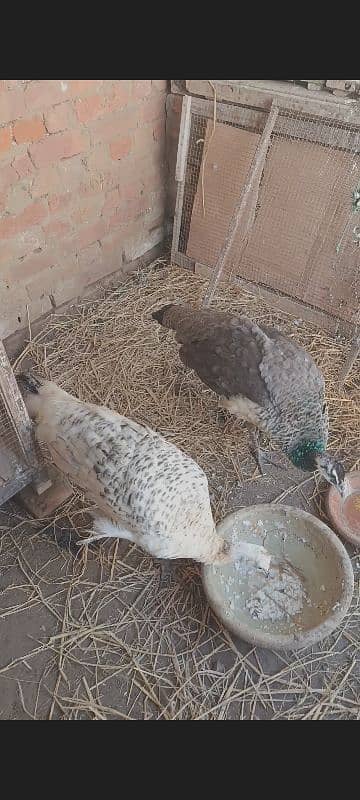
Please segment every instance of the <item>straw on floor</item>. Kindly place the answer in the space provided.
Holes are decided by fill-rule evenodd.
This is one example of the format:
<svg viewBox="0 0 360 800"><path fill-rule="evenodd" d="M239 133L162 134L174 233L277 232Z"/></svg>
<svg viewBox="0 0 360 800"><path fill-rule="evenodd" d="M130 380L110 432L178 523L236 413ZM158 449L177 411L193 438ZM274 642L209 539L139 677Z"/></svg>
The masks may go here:
<svg viewBox="0 0 360 800"><path fill-rule="evenodd" d="M78 491L53 520L29 520L13 503L10 524L4 519L0 564L16 566L22 576L17 587L13 582L0 617L20 614L33 607L45 608L54 625L51 634L32 644L27 653L0 667L0 677L16 679L25 713L34 718L47 714L52 717L204 719L229 718L359 718L359 580L351 610L340 630L314 651L297 654L273 655L233 641L210 611L203 596L199 567L192 563L178 563L170 587L159 588L159 567L150 557L124 542L104 543L74 554L58 544L72 530L76 541L87 527L86 502ZM15 367L30 357L37 369L82 399L107 405L156 429L196 459L208 475L215 517L219 520L229 508L230 497L239 483L252 482L258 472L249 452L249 432L245 424L221 414L216 397L180 364L174 338L151 320L151 311L170 301L199 303L207 286L203 279L168 265L165 259L159 259L152 266L130 277L118 287L81 302L71 314L51 316L38 336L29 343ZM262 323L277 325L306 347L316 360L326 379L330 418L332 451L344 457L347 469L355 468L360 437L359 376L354 367L341 394L337 387L337 377L348 343L272 309L257 296L233 286L221 286L212 306L218 309L240 311ZM25 691L29 669L44 661L43 675L29 706ZM314 483L314 497L323 488ZM353 555L354 568L358 571L359 559Z"/></svg>

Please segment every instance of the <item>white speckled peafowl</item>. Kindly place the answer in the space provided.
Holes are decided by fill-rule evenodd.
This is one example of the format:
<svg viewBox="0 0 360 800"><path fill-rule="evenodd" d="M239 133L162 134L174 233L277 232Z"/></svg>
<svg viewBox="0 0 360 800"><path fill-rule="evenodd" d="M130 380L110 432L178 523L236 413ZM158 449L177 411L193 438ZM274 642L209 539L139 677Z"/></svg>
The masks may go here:
<svg viewBox="0 0 360 800"><path fill-rule="evenodd" d="M230 545L217 534L211 510L207 479L201 468L189 457L157 433L109 409L80 401L53 383L25 373L17 378L30 416L35 422L35 431L38 441L46 443L56 466L86 493L87 498L95 503L93 533L83 543L106 537L119 537L134 543L155 557L162 559L189 558L207 564L226 563L243 557L252 560L267 571L271 558L262 546L246 542Z"/></svg>
<svg viewBox="0 0 360 800"><path fill-rule="evenodd" d="M204 383L220 396L222 407L267 433L277 444L295 466L306 471L320 470L323 476L343 494L345 490L345 473L342 465L326 452L328 433L328 417L324 394L324 380L312 358L296 343L275 329L258 325L244 316L205 309L195 309L188 305L168 304L151 315L159 324L176 332L176 340L181 344L179 355L184 365L193 369Z"/></svg>

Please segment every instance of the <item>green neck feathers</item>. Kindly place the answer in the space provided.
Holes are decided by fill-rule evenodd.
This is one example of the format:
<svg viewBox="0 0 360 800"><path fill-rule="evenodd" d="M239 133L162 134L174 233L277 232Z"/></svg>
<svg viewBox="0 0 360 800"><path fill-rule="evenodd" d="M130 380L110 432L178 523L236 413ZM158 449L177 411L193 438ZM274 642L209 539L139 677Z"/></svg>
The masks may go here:
<svg viewBox="0 0 360 800"><path fill-rule="evenodd" d="M314 441L304 441L299 444L289 452L289 458L296 467L305 471L313 471L316 467L315 456L324 452L324 446L322 440L316 440Z"/></svg>

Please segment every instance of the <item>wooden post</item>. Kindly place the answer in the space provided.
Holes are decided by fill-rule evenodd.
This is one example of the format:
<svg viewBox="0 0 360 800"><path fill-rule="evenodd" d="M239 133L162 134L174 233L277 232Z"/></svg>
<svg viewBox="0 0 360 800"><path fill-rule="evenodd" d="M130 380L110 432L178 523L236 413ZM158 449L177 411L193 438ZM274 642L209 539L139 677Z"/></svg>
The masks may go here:
<svg viewBox="0 0 360 800"><path fill-rule="evenodd" d="M271 137L278 114L278 108L273 99L268 117L251 165L246 183L243 185L239 199L235 206L226 237L213 271L212 276L203 300L202 306L209 306L224 269L230 250L241 222L243 223L244 238L247 236L254 222L256 205L261 178Z"/></svg>
<svg viewBox="0 0 360 800"><path fill-rule="evenodd" d="M172 245L171 257L174 262L174 257L178 250L181 225L181 217L185 185L185 180L186 164L189 141L191 117L191 96L184 96L183 100L177 156L176 171L175 175L178 185L174 221Z"/></svg>
<svg viewBox="0 0 360 800"><path fill-rule="evenodd" d="M24 403L2 341L0 339L0 395L10 419L11 423L12 429L23 454L25 464L38 469L39 465L35 449L31 423Z"/></svg>

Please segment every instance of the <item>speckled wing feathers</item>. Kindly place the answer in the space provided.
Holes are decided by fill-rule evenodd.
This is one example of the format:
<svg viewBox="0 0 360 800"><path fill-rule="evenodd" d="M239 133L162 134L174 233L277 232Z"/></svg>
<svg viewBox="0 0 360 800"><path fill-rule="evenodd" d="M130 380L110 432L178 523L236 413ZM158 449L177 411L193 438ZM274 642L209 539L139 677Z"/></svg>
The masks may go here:
<svg viewBox="0 0 360 800"><path fill-rule="evenodd" d="M44 412L36 430L39 441L46 441L56 463L85 493L104 517L134 533L134 540L155 556L168 558L189 557L201 561L209 559L222 548L222 542L217 535L211 509L206 475L193 460L154 431L107 409L80 402L62 392L51 408L44 402Z"/></svg>
<svg viewBox="0 0 360 800"><path fill-rule="evenodd" d="M182 344L179 355L184 364L194 370L203 382L219 395L228 398L238 397L256 404L256 408L246 408L246 404L232 405L230 410L254 421L276 438L285 449L306 438L321 440L326 447L328 431L327 411L324 407L324 382L321 374L310 355L289 338L275 329L257 325L247 318L239 315L192 308L188 306L172 306L165 314L164 324L176 330L176 339Z"/></svg>
<svg viewBox="0 0 360 800"><path fill-rule="evenodd" d="M191 309L191 316L185 312L182 320L176 323L176 339L182 343L179 355L184 364L194 370L205 384L219 395L229 397L240 395L261 406L266 406L269 401L267 386L261 375L260 366L263 357L265 336L259 327L247 319L239 316L205 311L194 312Z"/></svg>

